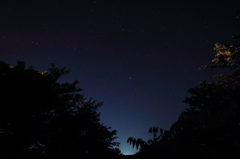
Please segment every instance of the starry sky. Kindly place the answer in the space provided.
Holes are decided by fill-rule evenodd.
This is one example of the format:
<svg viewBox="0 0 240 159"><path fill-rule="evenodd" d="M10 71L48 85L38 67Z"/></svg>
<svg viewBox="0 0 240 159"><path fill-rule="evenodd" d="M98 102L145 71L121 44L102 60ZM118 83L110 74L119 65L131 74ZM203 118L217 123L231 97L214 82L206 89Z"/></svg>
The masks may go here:
<svg viewBox="0 0 240 159"><path fill-rule="evenodd" d="M182 102L188 95L187 90L195 86L215 73L208 70L199 70L199 66L210 64L216 53L213 49L215 43L224 41L231 43L231 38L239 33L239 23L234 22L235 12L239 9L240 1L235 0L127 0L3 0L0 3L0 60L15 66L18 60L26 62L27 68L31 65L38 71L43 72L53 63L59 68L66 67L72 71L67 75L61 78L58 82L72 82L77 79L80 83L79 87L84 89L81 93L87 98L91 97L99 102L104 102L103 106L99 109L101 122L117 131L117 141L121 143L119 148L125 154L133 154L138 151L126 142L129 136L140 138L146 141L152 137L148 132L150 127L157 126L167 130L176 121L180 113L189 106Z"/></svg>

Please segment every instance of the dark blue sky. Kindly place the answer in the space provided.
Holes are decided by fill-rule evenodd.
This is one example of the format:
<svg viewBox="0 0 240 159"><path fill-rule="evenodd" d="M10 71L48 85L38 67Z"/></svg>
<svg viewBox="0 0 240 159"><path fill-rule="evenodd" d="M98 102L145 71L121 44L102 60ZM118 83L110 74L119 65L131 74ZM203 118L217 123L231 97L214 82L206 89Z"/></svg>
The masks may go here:
<svg viewBox="0 0 240 159"><path fill-rule="evenodd" d="M128 137L132 136L146 140L151 139L151 135L147 133L150 127L155 126L167 129L176 121L180 113L189 106L181 102L188 96L187 90L198 85L205 79L209 78L213 74L208 70L199 70L200 66L210 64L215 54L213 48L215 43L224 41L231 42L231 37L239 33L239 24L233 21L236 12L240 5L240 1L235 0L215 0L211 1L199 0L192 1L188 0L99 0L87 0L83 1L63 0L20 1L2 0L0 4L0 60L15 66L18 60L25 61L28 66L32 65L37 70L42 72L48 69L50 63L55 63L58 68L66 67L72 71L68 75L61 78L60 82L80 80L79 86L84 89L83 94L88 98L90 97L105 104L100 109L102 123L118 131L118 137L117 141L121 143L120 148L124 154L132 154L137 151L126 143Z"/></svg>

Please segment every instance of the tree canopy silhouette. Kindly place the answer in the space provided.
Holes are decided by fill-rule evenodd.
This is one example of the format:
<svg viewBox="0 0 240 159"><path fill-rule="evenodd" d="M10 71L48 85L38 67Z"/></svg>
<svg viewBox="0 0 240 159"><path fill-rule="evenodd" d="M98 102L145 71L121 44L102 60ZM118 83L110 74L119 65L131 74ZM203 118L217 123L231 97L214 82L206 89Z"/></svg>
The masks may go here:
<svg viewBox="0 0 240 159"><path fill-rule="evenodd" d="M146 143L131 137L127 141L134 146L144 143L144 147L141 148L138 154L164 153L180 153L211 154L227 154L240 155L240 97L240 34L234 37L234 41L232 45L221 43L216 43L214 49L216 52L215 58L211 61L214 62L210 65L200 67L200 69L213 69L217 68L222 69L227 69L226 74L218 74L214 76L215 80L214 82L203 81L199 86L189 89L188 92L192 95L186 98L183 102L189 104L189 108L180 114L179 118L171 127L169 131L164 131L153 127L149 131L154 134L154 142L150 142ZM160 130L160 135L157 137L158 130ZM236 19L239 19L238 15Z"/></svg>
<svg viewBox="0 0 240 159"><path fill-rule="evenodd" d="M31 66L27 69L24 62L19 61L15 67L0 61L0 83L1 87L0 96L1 105L0 110L0 145L1 153L10 156L22 156L26 155L31 156L73 156L77 156L89 154L117 154L119 150L117 152L112 148L120 144L114 141L117 131L100 123L100 113L97 112L98 108L102 106L101 102L97 103L94 99L87 99L81 94L78 94L83 90L77 86L78 82L77 80L72 83L58 83L57 80L63 75L67 75L70 71L65 68L59 69L52 63L49 72L40 73Z"/></svg>

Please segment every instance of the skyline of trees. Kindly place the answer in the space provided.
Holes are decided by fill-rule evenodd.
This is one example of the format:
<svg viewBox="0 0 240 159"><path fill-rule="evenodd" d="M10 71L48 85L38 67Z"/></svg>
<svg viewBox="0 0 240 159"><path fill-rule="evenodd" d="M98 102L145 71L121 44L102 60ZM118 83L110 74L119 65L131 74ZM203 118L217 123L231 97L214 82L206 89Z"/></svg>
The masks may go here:
<svg viewBox="0 0 240 159"><path fill-rule="evenodd" d="M205 80L198 86L194 88L190 88L187 92L191 94L191 96L185 98L184 103L189 104L189 108L188 108L180 114L178 120L172 125L168 131L162 129L157 127L150 128L149 132L154 134L154 142L146 142L130 136L127 141L130 145L136 146L137 150L140 146L140 150L136 155L149 155L158 153L179 154L190 154L190 153L206 155L223 154L228 154L240 156L240 98L239 100L240 92L240 34L234 36L232 44L220 43L216 43L214 49L216 53L211 65L206 65L199 68L202 69L211 69L212 71L215 69L223 69L228 73L216 74L211 78L216 79L212 82L208 82ZM239 16L240 12L238 10L236 18L239 22ZM155 135L159 132L159 136Z"/></svg>
<svg viewBox="0 0 240 159"><path fill-rule="evenodd" d="M45 157L68 156L81 156L90 154L99 154L97 155L110 154L115 155L119 154L119 150L113 148L119 146L119 142L115 142L117 130L113 130L105 125L100 123L100 114L97 109L104 104L101 102L97 102L91 98L87 99L81 94L78 94L83 90L77 86L78 82L77 80L71 83L58 83L57 80L63 75L67 75L70 71L65 68L59 69L52 63L49 72L40 73L31 66L25 69L25 62L19 61L15 67L0 61L0 70L1 88L0 97L1 101L0 114L0 144L1 152L10 157L17 156L40 156Z"/></svg>

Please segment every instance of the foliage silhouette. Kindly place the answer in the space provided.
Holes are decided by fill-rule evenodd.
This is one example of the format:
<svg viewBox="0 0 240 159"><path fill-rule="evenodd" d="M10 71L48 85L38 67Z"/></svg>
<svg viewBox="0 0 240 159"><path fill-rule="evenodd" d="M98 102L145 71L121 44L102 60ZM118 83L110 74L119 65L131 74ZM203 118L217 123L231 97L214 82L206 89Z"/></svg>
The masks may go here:
<svg viewBox="0 0 240 159"><path fill-rule="evenodd" d="M164 153L173 154L190 154L190 153L206 155L221 154L231 154L236 156L240 156L240 97L240 39L240 34L234 37L234 41L232 45L221 43L216 43L214 50L217 52L214 60L212 60L213 64L200 67L200 69L212 69L219 68L228 70L226 74L218 74L211 77L215 79L215 81L210 83L205 80L197 87L189 89L188 92L192 96L185 98L184 103L189 104L189 108L180 114L179 118L171 127L169 131L160 130L160 135L157 137L158 128L154 127L148 131L154 134L154 138L145 144L137 154L140 155L160 154ZM135 139L131 137L132 143L135 141L135 145L141 144ZM239 20L239 17L235 18ZM240 12L236 13L240 14Z"/></svg>
<svg viewBox="0 0 240 159"><path fill-rule="evenodd" d="M148 132L148 133L152 133L153 135L153 139L151 139L146 142L140 138L137 139L133 137L129 137L127 141L131 146L132 144L134 149L135 145L137 150L140 148L140 151L144 151L142 150L145 149L151 145L154 145L159 142L163 139L167 137L166 135L167 133L164 134L164 133L166 130L161 129L163 128L155 127L151 127ZM158 131L160 133L158 137L157 135Z"/></svg>
<svg viewBox="0 0 240 159"><path fill-rule="evenodd" d="M65 68L59 69L52 63L49 72L40 73L32 68L34 67L25 68L25 62L18 61L17 65L13 67L3 62L0 62L0 75L1 83L0 99L1 103L0 112L0 144L1 154L11 157L16 156L56 157L57 156L81 156L89 154L117 154L120 152L112 148L115 146L119 146L119 142L114 142L117 131L106 126L100 123L100 113L96 112L103 103L98 103L92 99L87 99L81 94L78 94L83 90L77 86L78 82L77 80L72 83L58 83L57 80L62 76L71 72Z"/></svg>

